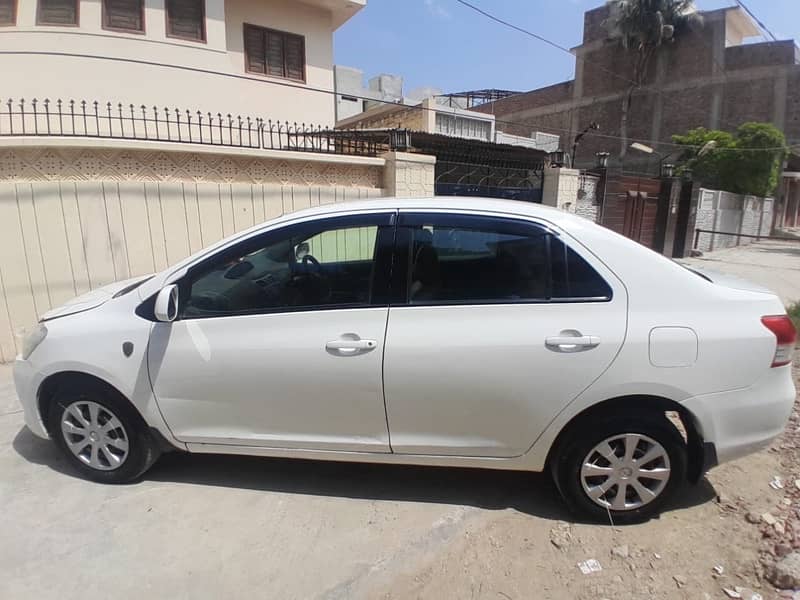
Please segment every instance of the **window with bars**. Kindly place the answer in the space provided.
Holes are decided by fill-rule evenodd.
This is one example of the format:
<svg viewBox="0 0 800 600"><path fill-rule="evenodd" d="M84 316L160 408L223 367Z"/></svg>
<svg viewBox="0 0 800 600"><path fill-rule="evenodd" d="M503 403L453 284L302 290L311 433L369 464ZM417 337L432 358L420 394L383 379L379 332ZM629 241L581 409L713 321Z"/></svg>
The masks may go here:
<svg viewBox="0 0 800 600"><path fill-rule="evenodd" d="M37 24L42 25L78 25L79 17L78 0L38 0L37 19Z"/></svg>
<svg viewBox="0 0 800 600"><path fill-rule="evenodd" d="M166 0L167 36L196 41L206 41L205 17L205 0Z"/></svg>
<svg viewBox="0 0 800 600"><path fill-rule="evenodd" d="M16 25L16 0L0 0L0 26Z"/></svg>
<svg viewBox="0 0 800 600"><path fill-rule="evenodd" d="M244 24L244 41L246 69L248 72L300 81L305 82L305 44L303 36L274 30L248 24Z"/></svg>
<svg viewBox="0 0 800 600"><path fill-rule="evenodd" d="M144 32L144 4L143 0L103 0L103 28L108 29L135 32Z"/></svg>

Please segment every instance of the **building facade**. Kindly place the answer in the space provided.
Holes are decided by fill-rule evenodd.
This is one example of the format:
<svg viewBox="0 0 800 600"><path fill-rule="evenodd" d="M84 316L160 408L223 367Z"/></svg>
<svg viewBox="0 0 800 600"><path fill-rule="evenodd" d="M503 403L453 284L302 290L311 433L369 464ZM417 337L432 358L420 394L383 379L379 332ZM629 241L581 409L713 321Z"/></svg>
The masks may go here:
<svg viewBox="0 0 800 600"><path fill-rule="evenodd" d="M334 30L367 4L364 0L0 0L0 70L3 74L1 103L50 99L109 102L139 108L156 106L263 118L328 126L334 123L332 38Z"/></svg>
<svg viewBox="0 0 800 600"><path fill-rule="evenodd" d="M744 43L746 39L759 35L759 29L740 8L728 8L702 13L702 26L683 32L674 43L662 47L651 64L643 86L635 92L628 118L628 142L589 134L583 138L576 154L575 166L592 166L596 152L610 152L612 164L634 165L649 161L657 166L660 157L648 157L630 150L626 145L635 140L671 142L671 136L699 127L732 131L746 121L771 122L784 131L788 140L800 141L800 67L795 44L792 40L760 43ZM600 125L599 134L619 137L622 104L633 77L631 55L615 40L609 38L604 22L608 16L608 8L603 6L584 13L583 43L575 49L576 69L575 79L478 106L473 110L491 113L511 133L526 137L538 129L560 136L560 148L570 152L576 135L594 121ZM672 149L656 148L662 157Z"/></svg>

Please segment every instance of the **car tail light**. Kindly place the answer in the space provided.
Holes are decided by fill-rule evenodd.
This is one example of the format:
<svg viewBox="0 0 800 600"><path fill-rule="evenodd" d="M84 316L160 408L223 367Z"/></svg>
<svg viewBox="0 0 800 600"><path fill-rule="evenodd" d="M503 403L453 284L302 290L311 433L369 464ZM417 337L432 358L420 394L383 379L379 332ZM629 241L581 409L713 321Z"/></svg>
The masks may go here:
<svg viewBox="0 0 800 600"><path fill-rule="evenodd" d="M794 350L797 339L797 332L791 319L786 315L780 315L778 316L765 316L761 318L762 323L776 336L777 342L777 346L771 367L780 367L791 363Z"/></svg>

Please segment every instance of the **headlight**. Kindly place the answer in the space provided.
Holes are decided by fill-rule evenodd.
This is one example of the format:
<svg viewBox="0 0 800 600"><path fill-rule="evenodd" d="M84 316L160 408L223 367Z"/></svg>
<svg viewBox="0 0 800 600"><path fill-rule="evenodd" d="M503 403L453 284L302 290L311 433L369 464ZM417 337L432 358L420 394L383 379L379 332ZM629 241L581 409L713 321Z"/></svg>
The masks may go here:
<svg viewBox="0 0 800 600"><path fill-rule="evenodd" d="M27 333L22 337L21 352L21 356L23 360L27 360L30 355L47 336L48 330L44 324L39 323L34 329Z"/></svg>

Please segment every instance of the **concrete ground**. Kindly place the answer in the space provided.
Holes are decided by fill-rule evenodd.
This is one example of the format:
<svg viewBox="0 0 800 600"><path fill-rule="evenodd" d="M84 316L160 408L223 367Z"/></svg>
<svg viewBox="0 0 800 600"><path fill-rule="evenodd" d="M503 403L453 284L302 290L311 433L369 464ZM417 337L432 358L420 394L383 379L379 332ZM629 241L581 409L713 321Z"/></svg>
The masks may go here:
<svg viewBox="0 0 800 600"><path fill-rule="evenodd" d="M706 253L702 258L681 259L680 262L741 277L760 284L777 293L787 305L800 300L800 237L796 242L788 241L768 241Z"/></svg>
<svg viewBox="0 0 800 600"><path fill-rule="evenodd" d="M225 456L166 455L136 484L108 487L78 479L52 443L33 437L24 426L12 384L10 366L0 367L0 599L134 598L456 598L722 598L721 586L758 588L765 598L775 597L760 579L755 560L762 535L742 518L746 511L764 512L779 502L782 494L767 485L774 474L783 474L777 448L715 469L698 487L687 487L662 517L642 525L622 528L578 523L565 511L547 476L525 473L308 462ZM800 248L764 245L729 252L729 262L712 255L701 260L723 270L733 269L790 296L800 290ZM596 557L604 571L583 576L576 563ZM724 564L725 574L720 581L711 568Z"/></svg>

